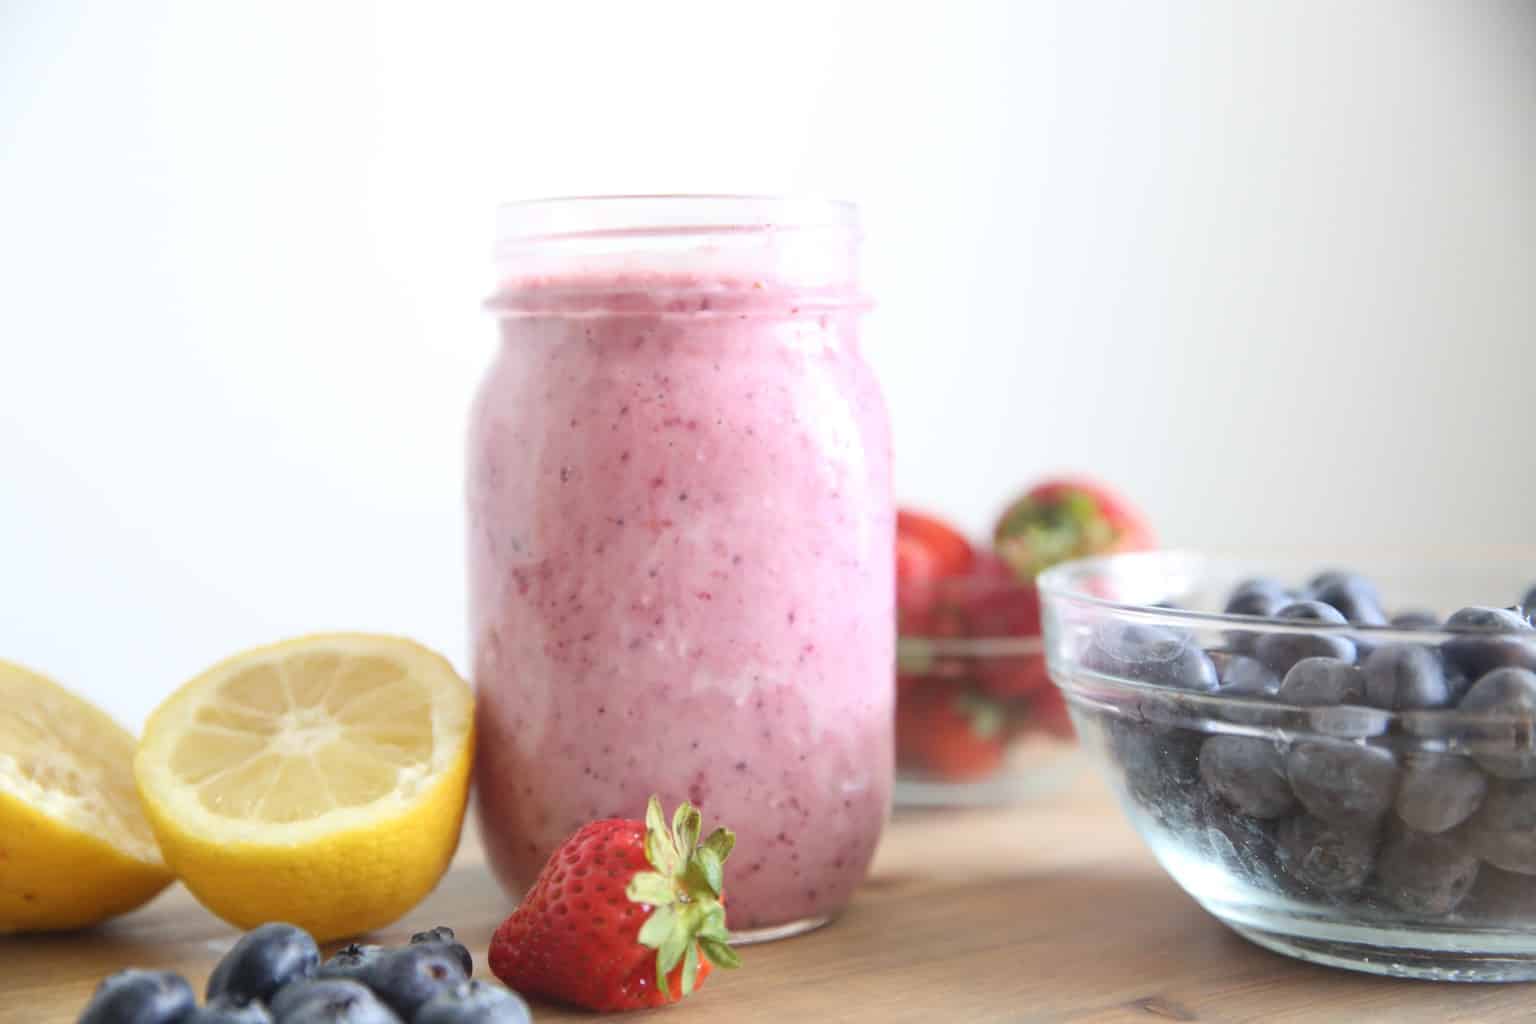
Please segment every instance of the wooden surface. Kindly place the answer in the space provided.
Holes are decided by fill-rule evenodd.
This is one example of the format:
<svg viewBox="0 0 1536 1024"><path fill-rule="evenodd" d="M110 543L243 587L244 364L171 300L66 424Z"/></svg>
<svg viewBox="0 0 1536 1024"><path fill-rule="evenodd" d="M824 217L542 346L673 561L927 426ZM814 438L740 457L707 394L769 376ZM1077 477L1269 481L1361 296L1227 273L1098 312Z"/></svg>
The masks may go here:
<svg viewBox="0 0 1536 1024"><path fill-rule="evenodd" d="M1011 810L899 815L888 832L872 876L842 919L809 936L745 949L743 970L716 974L702 991L661 1018L669 1022L878 1022L1239 1021L1416 1022L1529 1020L1536 1016L1536 986L1450 985L1385 979L1302 964L1253 947L1210 918L1168 880L1140 845L1090 771L1071 790L1047 801ZM101 975L125 966L177 969L200 990L209 970L236 935L176 886L147 907L93 932L66 936L0 939L0 1024L72 1022ZM483 968L486 943L510 904L487 874L471 834L454 868L428 901L375 941L400 942L412 931L442 922L456 928ZM537 1021L594 1020L590 1015L539 1006Z"/></svg>

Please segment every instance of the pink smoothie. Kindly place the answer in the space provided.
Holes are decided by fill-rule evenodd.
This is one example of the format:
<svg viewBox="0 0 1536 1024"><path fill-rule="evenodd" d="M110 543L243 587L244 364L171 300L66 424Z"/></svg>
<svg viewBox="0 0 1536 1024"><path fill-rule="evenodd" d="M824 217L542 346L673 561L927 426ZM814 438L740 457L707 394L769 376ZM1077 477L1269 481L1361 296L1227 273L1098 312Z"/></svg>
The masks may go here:
<svg viewBox="0 0 1536 1024"><path fill-rule="evenodd" d="M843 907L865 874L888 811L892 773L893 535L890 440L883 399L858 347L859 308L846 295L723 276L617 274L514 280L492 304L502 315L502 349L476 400L469 445L471 623L479 713L476 801L492 868L511 891L527 886L557 843L590 819L641 816L648 795L700 805L707 829L725 823L739 838L726 873L729 925L740 932L828 915Z"/></svg>

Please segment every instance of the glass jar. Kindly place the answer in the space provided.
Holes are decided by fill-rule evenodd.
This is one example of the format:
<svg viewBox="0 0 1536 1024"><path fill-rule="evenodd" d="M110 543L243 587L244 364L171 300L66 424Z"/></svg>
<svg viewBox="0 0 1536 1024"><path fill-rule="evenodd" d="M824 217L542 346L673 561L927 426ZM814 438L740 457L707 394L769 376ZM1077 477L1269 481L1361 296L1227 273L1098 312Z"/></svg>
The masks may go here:
<svg viewBox="0 0 1536 1024"><path fill-rule="evenodd" d="M489 861L503 885L515 892L530 884L556 845L588 820L641 816L650 793L700 806L708 826L727 824L739 838L725 875L729 924L740 940L776 937L815 927L843 908L865 875L889 809L893 769L893 508L889 425L879 388L860 351L856 210L845 204L747 197L617 197L537 201L504 207L499 226L499 289L488 304L500 322L502 348L477 397L470 428L468 489L470 609L478 713L477 808Z"/></svg>

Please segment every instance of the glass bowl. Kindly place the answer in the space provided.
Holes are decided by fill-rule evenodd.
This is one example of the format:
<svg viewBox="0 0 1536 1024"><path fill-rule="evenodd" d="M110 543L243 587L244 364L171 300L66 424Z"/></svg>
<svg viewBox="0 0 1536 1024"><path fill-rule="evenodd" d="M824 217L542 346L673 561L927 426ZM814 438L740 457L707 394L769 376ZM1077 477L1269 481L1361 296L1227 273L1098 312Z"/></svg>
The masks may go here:
<svg viewBox="0 0 1536 1024"><path fill-rule="evenodd" d="M1536 631L1511 633L1316 622L1215 613L1236 582L1260 575L1298 584L1325 562L1228 560L1174 551L1075 561L1040 577L1049 674L1064 693L1079 734L1108 777L1131 823L1172 878L1210 913L1252 942L1304 960L1380 974L1440 980L1505 981L1536 979L1536 675ZM1396 606L1435 612L1434 623L1462 606L1506 606L1527 591L1536 566L1513 558L1423 565L1355 564Z"/></svg>
<svg viewBox="0 0 1536 1024"><path fill-rule="evenodd" d="M1064 700L1047 673L1039 624L1038 595L1033 585L1008 580L968 578L939 581L917 610L911 601L899 616L896 737L897 761L896 804L903 806L970 806L1018 803L1056 792L1069 782L1077 765L1075 736Z"/></svg>

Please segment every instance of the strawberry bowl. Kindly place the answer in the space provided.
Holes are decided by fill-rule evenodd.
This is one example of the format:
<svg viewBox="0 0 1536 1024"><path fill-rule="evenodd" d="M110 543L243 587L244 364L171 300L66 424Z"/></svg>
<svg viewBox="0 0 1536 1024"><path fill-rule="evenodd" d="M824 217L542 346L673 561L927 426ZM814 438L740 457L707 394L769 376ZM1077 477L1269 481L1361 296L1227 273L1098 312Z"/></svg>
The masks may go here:
<svg viewBox="0 0 1536 1024"><path fill-rule="evenodd" d="M1059 791L1072 777L1078 765L1074 732L1061 692L1052 685L1046 669L1035 586L1006 576L982 574L942 581L935 586L922 616L904 615L898 641L896 742L897 764L896 803L908 806L991 805L1024 802Z"/></svg>
<svg viewBox="0 0 1536 1024"><path fill-rule="evenodd" d="M898 661L896 676L896 803L910 805L1005 804L1054 792L1072 777L1077 764L1073 728L1061 695L1051 684L1044 661L1036 577L1042 569L1072 557L1145 549L1155 543L1152 529L1132 504L1106 485L1081 475L1035 481L1004 507L988 537L974 541L940 516L910 508L898 508L896 538Z"/></svg>
<svg viewBox="0 0 1536 1024"><path fill-rule="evenodd" d="M1081 560L1056 567L1039 577L1048 672L1063 694L1083 744L1096 758L1134 828L1176 883L1221 922L1261 946L1312 962L1395 976L1462 981L1536 980L1536 632L1526 608L1536 604L1536 559L1482 557L1411 563L1360 559L1236 560L1158 551ZM1358 571L1314 570L1344 563Z"/></svg>

